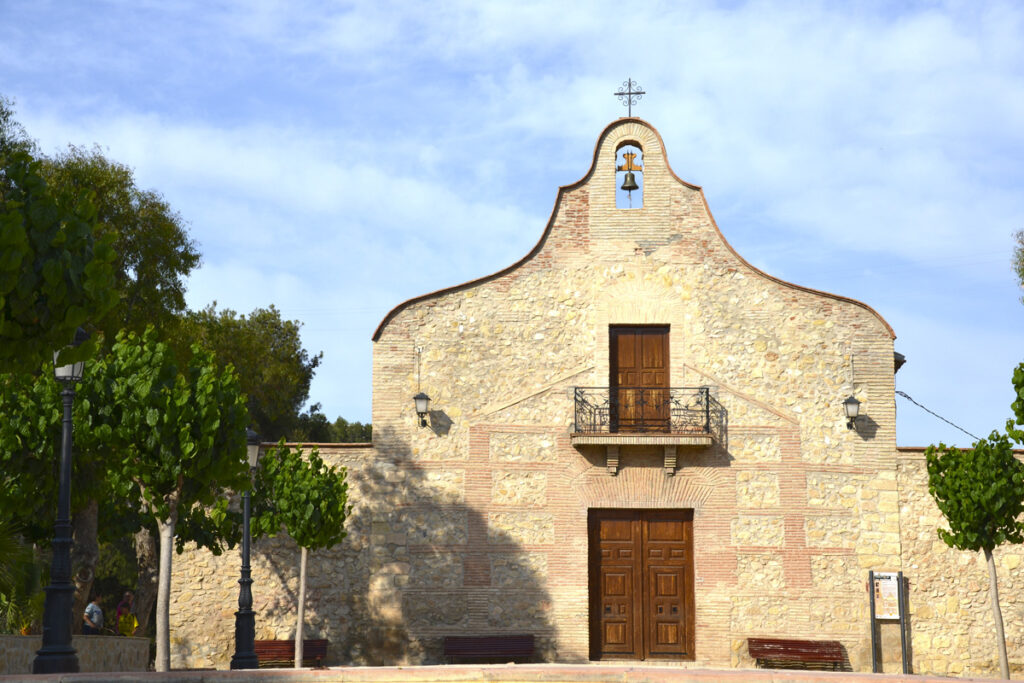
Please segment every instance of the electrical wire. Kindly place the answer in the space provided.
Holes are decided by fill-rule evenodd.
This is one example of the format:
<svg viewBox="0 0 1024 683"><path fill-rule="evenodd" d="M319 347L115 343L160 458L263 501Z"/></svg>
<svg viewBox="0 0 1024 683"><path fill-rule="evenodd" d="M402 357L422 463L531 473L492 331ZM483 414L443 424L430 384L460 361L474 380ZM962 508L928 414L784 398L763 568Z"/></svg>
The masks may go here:
<svg viewBox="0 0 1024 683"><path fill-rule="evenodd" d="M980 438L938 414L919 403L907 394L904 392L896 390L895 393L905 398L927 412L949 424L959 430L970 436L977 441L981 439Z"/></svg>

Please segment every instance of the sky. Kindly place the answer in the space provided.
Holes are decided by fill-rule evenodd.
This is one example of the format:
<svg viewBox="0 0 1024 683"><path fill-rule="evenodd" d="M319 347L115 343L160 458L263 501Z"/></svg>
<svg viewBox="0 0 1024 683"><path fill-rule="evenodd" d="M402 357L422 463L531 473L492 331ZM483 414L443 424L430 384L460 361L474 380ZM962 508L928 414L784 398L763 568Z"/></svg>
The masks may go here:
<svg viewBox="0 0 1024 683"><path fill-rule="evenodd" d="M907 363L896 376L896 390L978 437L1004 426L1013 398L1012 369L1024 359L1024 295L1011 270L1012 235L1024 225L1024 5L1018 2L739 2L331 1L0 0L0 94L13 100L17 118L48 155L74 145L98 145L108 157L134 168L137 185L160 192L185 219L204 259L187 283L191 309L212 303L244 313L274 304L286 319L301 320L304 348L325 354L309 396L331 418L370 421L372 332L390 309L408 298L493 273L525 256L541 236L560 187L585 175L600 131L627 111L613 94L630 77L647 92L632 110L659 130L676 175L701 186L724 237L753 265L784 280L864 301L890 322ZM972 438L898 395L897 440L900 446L971 445Z"/></svg>

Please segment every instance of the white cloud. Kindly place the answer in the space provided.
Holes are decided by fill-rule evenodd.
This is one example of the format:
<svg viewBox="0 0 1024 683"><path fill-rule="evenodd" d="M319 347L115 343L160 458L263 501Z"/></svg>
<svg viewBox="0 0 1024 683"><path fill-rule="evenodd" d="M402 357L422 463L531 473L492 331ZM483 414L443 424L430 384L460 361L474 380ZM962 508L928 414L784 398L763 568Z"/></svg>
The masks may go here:
<svg viewBox="0 0 1024 683"><path fill-rule="evenodd" d="M539 238L559 186L578 180L590 166L595 138L608 121L626 113L612 93L628 75L648 91L635 111L661 131L673 168L682 178L703 185L722 231L744 256L773 274L840 294L860 296L891 320L912 363L940 377L939 358L917 349L947 336L959 356L993 344L977 361L954 356L962 386L981 387L1002 378L1021 331L1020 311L999 298L1019 296L1008 272L1009 233L1022 227L1024 210L1024 9L1012 2L913 5L759 2L654 2L629 6L607 1L555 8L546 2L359 2L109 3L86 9L70 4L15 2L7 3L17 21L0 24L0 67L5 74L4 94L18 98L18 117L48 152L66 143L102 143L112 157L135 167L140 185L159 189L190 222L206 259L191 281L190 302L200 306L213 299L242 311L273 302L288 316L305 320L308 348L327 352L312 395L330 412L366 419L369 411L369 335L386 311L406 298L487 274L520 259ZM934 380L908 393L925 402L944 391ZM996 412L1004 402L984 398L979 409Z"/></svg>

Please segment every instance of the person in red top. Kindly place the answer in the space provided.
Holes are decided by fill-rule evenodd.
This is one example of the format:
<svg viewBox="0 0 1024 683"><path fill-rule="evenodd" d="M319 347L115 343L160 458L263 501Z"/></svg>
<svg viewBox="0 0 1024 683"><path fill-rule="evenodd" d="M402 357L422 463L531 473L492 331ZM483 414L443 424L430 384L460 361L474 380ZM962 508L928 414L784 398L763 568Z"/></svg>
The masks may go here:
<svg viewBox="0 0 1024 683"><path fill-rule="evenodd" d="M119 634L129 636L133 634L138 622L132 611L133 610L134 594L130 591L126 591L121 602L118 604L116 612L116 629Z"/></svg>

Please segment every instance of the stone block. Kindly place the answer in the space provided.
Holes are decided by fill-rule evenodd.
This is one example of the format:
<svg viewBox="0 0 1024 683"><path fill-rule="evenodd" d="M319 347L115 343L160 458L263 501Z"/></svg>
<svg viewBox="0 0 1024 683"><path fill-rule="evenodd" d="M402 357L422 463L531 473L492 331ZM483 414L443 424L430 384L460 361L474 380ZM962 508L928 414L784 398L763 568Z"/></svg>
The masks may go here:
<svg viewBox="0 0 1024 683"><path fill-rule="evenodd" d="M558 459L554 446L555 440L553 435L547 435L530 433L496 432L490 435L489 450L491 459L500 462L554 462Z"/></svg>
<svg viewBox="0 0 1024 683"><path fill-rule="evenodd" d="M531 507L543 506L547 501L547 474L543 472L525 471L497 471L492 474L492 502L501 505L513 505Z"/></svg>
<svg viewBox="0 0 1024 683"><path fill-rule="evenodd" d="M775 472L755 471L741 471L737 473L737 501L741 507L752 508L769 508L778 506L780 493L778 476Z"/></svg>
<svg viewBox="0 0 1024 683"><path fill-rule="evenodd" d="M546 553L489 553L490 565L491 585L496 588L515 588L532 587L546 585L548 566L548 559Z"/></svg>
<svg viewBox="0 0 1024 683"><path fill-rule="evenodd" d="M554 519L552 513L545 512L507 511L509 512L493 512L488 514L488 541L492 543L539 544L549 544L554 543Z"/></svg>
<svg viewBox="0 0 1024 683"><path fill-rule="evenodd" d="M734 546L768 546L781 547L784 541L785 533L783 517L768 515L761 516L749 515L739 515L731 521L731 541Z"/></svg>

